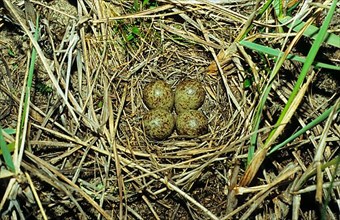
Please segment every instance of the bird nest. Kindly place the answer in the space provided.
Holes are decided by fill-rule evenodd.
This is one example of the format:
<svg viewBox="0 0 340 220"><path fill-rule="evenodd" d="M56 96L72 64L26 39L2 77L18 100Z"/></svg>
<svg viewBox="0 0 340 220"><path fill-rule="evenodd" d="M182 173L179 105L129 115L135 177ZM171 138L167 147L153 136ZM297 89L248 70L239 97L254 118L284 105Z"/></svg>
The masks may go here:
<svg viewBox="0 0 340 220"><path fill-rule="evenodd" d="M251 1L238 1L219 4L209 1L199 4L195 1L80 1L75 6L66 1L53 1L49 3L32 2L31 6L5 7L11 18L0 18L0 28L8 28L8 22L18 26L27 35L23 38L15 37L27 49L30 41L35 41L28 35L29 25L28 21L34 14L26 15L26 22L18 14L33 7L40 18L41 35L35 46L39 58L36 63L32 88L31 102L22 153L21 170L16 177L1 182L2 187L9 189L1 195L13 199L3 201L3 218L17 213L21 216L30 215L35 218L54 217L71 219L76 218L84 219L101 216L107 219L123 218L134 219L161 219L236 218L250 216L270 216L274 213L286 219L292 197L289 193L293 176L302 170L294 163L305 156L312 162L311 156L303 153L295 154L295 160L291 160L291 153L280 153L278 157L267 161L264 169L252 182L260 187L246 188L247 184L238 184L246 168L248 148L253 130L252 120L260 96L259 92L269 78L255 66L274 67L273 61L246 50L235 42L246 22L256 4ZM200 109L209 120L208 133L194 138L183 137L175 132L167 139L160 141L151 140L144 132L142 122L143 116L148 110L142 100L143 89L146 84L156 79L165 80L173 89L184 78L190 78L201 82L206 92L205 102ZM1 85L0 98L11 100L9 105L0 112L9 116L0 118L3 127L16 127L18 119L26 117L20 114L20 99L28 58L16 55L17 63L22 68L2 77L13 86L10 92L8 84ZM260 147L278 117L278 113L294 79L287 71L282 73L281 82L275 82L275 94L271 96L261 126L258 143ZM274 45L283 41L282 36L277 35L270 44ZM6 142L14 141L14 135L7 135ZM306 138L298 143L308 148ZM251 200L253 193L257 193L258 201ZM251 202L256 203L257 211L251 208ZM13 71L13 66L6 66L7 72ZM13 46L13 52L18 53L21 49ZM283 69L290 70L294 68L287 64ZM261 26L253 29L253 37ZM236 204L244 204L238 210ZM283 186L279 193L273 192ZM302 120L310 120L306 115ZM314 110L307 110L311 115Z"/></svg>

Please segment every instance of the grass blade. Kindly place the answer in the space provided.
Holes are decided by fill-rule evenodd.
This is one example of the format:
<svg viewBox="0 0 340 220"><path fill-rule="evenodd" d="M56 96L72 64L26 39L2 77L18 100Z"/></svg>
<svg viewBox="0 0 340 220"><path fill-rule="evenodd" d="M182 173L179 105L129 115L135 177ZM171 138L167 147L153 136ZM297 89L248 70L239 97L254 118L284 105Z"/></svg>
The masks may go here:
<svg viewBox="0 0 340 220"><path fill-rule="evenodd" d="M32 86L33 77L34 73L35 65L37 57L37 51L35 47L33 47L32 50L31 56L28 73L27 80L27 82L25 90L23 106L22 115L20 123L19 130L17 134L18 136L16 139L18 143L14 153L15 165L17 171L19 171L21 162L23 155L25 143L25 137L27 132L28 122L29 109L30 97L30 93ZM36 23L34 36L34 40L38 41L40 33L39 32L39 16L37 16L35 21Z"/></svg>
<svg viewBox="0 0 340 220"><path fill-rule="evenodd" d="M288 122L292 116L301 100L301 94L297 97L303 83L313 63L317 53L326 35L328 27L334 13L337 1L335 0L332 4L316 38L308 54L306 61L303 66L300 74L289 98L280 116L273 129L270 133L263 146L259 148L257 152L254 155L254 149L257 143L257 138L259 126L263 108L271 88L272 82L278 71L291 50L294 43L302 34L308 25L314 20L310 18L304 27L297 35L284 54L278 60L272 72L268 83L261 97L253 123L253 127L254 135L251 136L248 158L248 166L240 182L240 186L246 186L252 181L266 156L266 155L272 144L281 133L286 124L282 125L283 119ZM251 158L252 154L255 157ZM309 80L310 83L311 78Z"/></svg>
<svg viewBox="0 0 340 220"><path fill-rule="evenodd" d="M241 43L240 44L250 49L266 54L277 57L282 56L283 53L281 51L265 46L255 43L244 40L243 40L239 42ZM315 62L314 60L313 65L316 68L324 68L333 70L340 71L340 66L333 65L325 63L319 62ZM289 54L287 57L288 60L292 59L293 60L303 63L304 63L306 62L306 58L295 55ZM340 42L340 37L339 39L339 44Z"/></svg>
<svg viewBox="0 0 340 220"><path fill-rule="evenodd" d="M319 124L327 118L331 112L335 105L328 109L324 112L318 117L309 123L291 136L281 143L273 147L268 153L268 155L272 154L273 153L281 148L290 142L310 129ZM337 111L339 113L340 111L340 107Z"/></svg>
<svg viewBox="0 0 340 220"><path fill-rule="evenodd" d="M285 52L280 54L276 63L272 71L271 71L269 79L267 84L263 90L254 118L253 125L253 130L254 134L251 137L250 142L250 146L248 150L248 155L247 164L249 165L251 162L253 158L255 150L255 146L257 145L257 137L260 123L261 119L262 111L265 105L266 101L271 89L273 81L275 77L278 73L282 65L287 58L288 55L292 48L302 35L303 31L303 28L295 37L292 41L292 42L288 47ZM262 154L267 154L263 152Z"/></svg>
<svg viewBox="0 0 340 220"><path fill-rule="evenodd" d="M10 150L7 144L6 143L2 133L3 131L1 125L0 126L0 146L3 156L5 163L7 167L10 171L15 172L15 168L14 165L10 152Z"/></svg>
<svg viewBox="0 0 340 220"><path fill-rule="evenodd" d="M320 29L320 31L317 36L307 56L306 62L304 64L302 68L301 72L286 104L275 126L275 127L269 135L268 139L266 140L264 148L265 147L269 147L273 142L282 130L284 126L281 126L281 129L278 129L278 125L279 127L284 118L287 117L287 113L290 108L300 89L302 84L304 81L312 65L321 45L323 42L327 33L328 28L334 13L336 6L337 0L334 0Z"/></svg>
<svg viewBox="0 0 340 220"><path fill-rule="evenodd" d="M325 37L324 42L335 47L340 48L340 37L332 33L326 33ZM320 30L316 27L312 25L310 25L304 33L304 36L309 37L313 39L316 39L316 35L318 34ZM301 21L302 20L297 19L294 26L292 28L292 24L288 24L287 26L296 32L300 31L302 27L306 26L305 25L305 22ZM283 23L287 22L292 19L291 17L287 16L283 18L279 18L279 20L282 24Z"/></svg>

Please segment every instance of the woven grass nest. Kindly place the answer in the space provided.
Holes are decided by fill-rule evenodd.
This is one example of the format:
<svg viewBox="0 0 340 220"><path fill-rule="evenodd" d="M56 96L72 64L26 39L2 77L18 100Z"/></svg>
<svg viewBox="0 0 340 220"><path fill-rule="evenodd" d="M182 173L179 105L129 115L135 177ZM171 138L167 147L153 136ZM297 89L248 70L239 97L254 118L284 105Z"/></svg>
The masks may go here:
<svg viewBox="0 0 340 220"><path fill-rule="evenodd" d="M299 195L305 203L313 193L299 192L305 187L315 185L315 179L307 179L315 170L309 170L315 154L313 144L305 133L283 150L266 157L268 152L259 150L268 137L291 92L302 63L286 60L280 71L280 77L273 79L273 88L269 95L261 117L260 128L254 132L254 119L261 96L269 77L266 72L275 67L275 60L236 44L249 27L248 39L257 39L275 48L285 43L284 34L258 36L261 28L276 28L270 17L255 18L250 15L259 5L251 1L174 1L170 0L154 1L86 1L80 0L76 3L65 1L32 2L25 5L13 4L6 0L0 10L10 17L0 17L1 36L0 41L2 53L11 49L14 54L2 55L3 70L10 74L2 75L0 86L0 123L3 128L17 128L23 139L16 139L15 133L3 135L6 143L15 143L17 147L13 152L17 173L3 173L0 182L1 194L0 212L3 219L11 219L14 214L25 220L27 216L33 219L61 218L68 219L91 219L95 218L116 219L261 219L271 218L285 219L295 215L316 218L322 215L312 207L318 204L292 206L294 196ZM207 117L209 122L208 134L193 138L183 137L174 133L167 139L160 141L151 140L144 133L142 119L147 110L142 98L144 86L155 80L163 80L173 88L186 77L201 82L206 92L204 104L200 109ZM326 93L317 93L306 89L307 98L302 101L287 129L282 132L275 143L280 143L292 134L303 124L309 123L326 109L338 103L339 81L330 74ZM328 143L325 149L324 160L332 162L333 167L327 167L328 175L324 182L330 182L339 145L338 126L339 120L335 117L327 131ZM27 81L26 73L31 59L33 46L37 51L28 116L21 114L23 102L22 93ZM332 188L333 195L326 216L336 216L335 201L339 199L339 180L337 176L334 181L336 187ZM256 142L259 147L252 166L247 165L248 151L254 134L258 134ZM34 40L28 21L38 16L41 30L39 41ZM310 129L319 140L326 122ZM330 47L329 57L339 65L336 47ZM310 85L319 85L321 78L310 76ZM23 37L10 29L12 24L24 33ZM20 120L24 121L22 127L18 126ZM7 167L2 160L0 166Z"/></svg>

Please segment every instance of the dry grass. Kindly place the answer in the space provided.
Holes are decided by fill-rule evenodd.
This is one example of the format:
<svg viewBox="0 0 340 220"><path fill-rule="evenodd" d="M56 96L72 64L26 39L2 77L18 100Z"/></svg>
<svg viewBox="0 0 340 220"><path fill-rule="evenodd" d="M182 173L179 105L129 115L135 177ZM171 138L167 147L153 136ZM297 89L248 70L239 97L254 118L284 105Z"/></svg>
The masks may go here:
<svg viewBox="0 0 340 220"><path fill-rule="evenodd" d="M328 220L338 218L340 193L338 175L331 191L327 192L337 164L325 168L323 191L320 201L314 201L316 186L316 167L312 165L319 139L327 141L322 151L322 161L332 161L339 153L339 120L325 122L317 126L284 149L266 158L251 184L239 184L246 168L247 154L252 127L252 120L263 87L268 79L267 71L274 66L273 59L259 55L235 44L250 25L255 24L249 35L253 39L257 38L273 47L282 45L286 34L271 34L274 18L269 14L260 20L254 20L256 3L251 1L235 1L224 5L188 3L184 1L158 0L158 7L134 8L133 1L93 1L79 0L77 9L66 1L53 1L49 3L31 2L39 14L42 30L41 39L38 43L32 38L22 4L15 8L0 6L0 12L7 16L0 18L0 72L0 122L3 128L16 128L20 117L21 96L30 58L32 44L37 49L39 58L36 64L27 133L25 140L23 156L18 173L14 176L0 179L1 196L0 211L4 219L20 218L43 219L51 218L82 219L104 218L109 219L281 219L315 219L322 216L319 211L327 194L331 193L330 204L326 212ZM202 110L209 119L209 134L189 140L174 133L168 140L156 142L148 139L143 132L142 117L146 110L141 97L143 86L155 79L163 79L174 88L179 81L187 77L202 81L207 94ZM306 88L306 94L289 127L282 134L282 140L294 132L298 126L303 126L338 99L339 79L328 77L330 85L325 87L332 94L315 91L318 73ZM266 107L258 142L262 144L270 131L290 93L300 67L299 63L287 61L279 77L275 79L274 88ZM253 76L253 86L244 89L243 82ZM339 65L339 59L335 53L329 53L329 58ZM14 136L5 136L7 143L15 140Z"/></svg>

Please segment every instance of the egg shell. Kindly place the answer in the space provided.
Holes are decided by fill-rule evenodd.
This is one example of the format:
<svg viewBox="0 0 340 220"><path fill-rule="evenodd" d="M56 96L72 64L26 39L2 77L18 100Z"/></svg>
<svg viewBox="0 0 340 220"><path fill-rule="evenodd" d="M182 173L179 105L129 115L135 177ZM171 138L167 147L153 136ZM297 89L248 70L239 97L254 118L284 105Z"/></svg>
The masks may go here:
<svg viewBox="0 0 340 220"><path fill-rule="evenodd" d="M144 115L143 120L144 130L147 136L151 138L152 139L159 140L163 140L169 137L172 133L174 129L175 125L175 120L172 114L166 110L164 109L154 109L149 111Z"/></svg>
<svg viewBox="0 0 340 220"><path fill-rule="evenodd" d="M176 126L177 134L181 135L185 135L191 137L196 137L207 133L208 131L208 120L204 114L201 111L197 110L185 110L178 115L176 119Z"/></svg>
<svg viewBox="0 0 340 220"><path fill-rule="evenodd" d="M162 80L157 80L152 82L151 82L146 85L143 90L143 100L145 104L151 111L151 109L162 108L171 111L173 107L174 103L174 94L169 84Z"/></svg>
<svg viewBox="0 0 340 220"><path fill-rule="evenodd" d="M191 79L186 79L182 81L176 86L175 95L175 108L177 113L180 113L185 110L190 109L196 110L201 107L204 102L205 98L205 94L206 94L201 82Z"/></svg>

